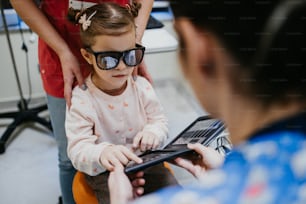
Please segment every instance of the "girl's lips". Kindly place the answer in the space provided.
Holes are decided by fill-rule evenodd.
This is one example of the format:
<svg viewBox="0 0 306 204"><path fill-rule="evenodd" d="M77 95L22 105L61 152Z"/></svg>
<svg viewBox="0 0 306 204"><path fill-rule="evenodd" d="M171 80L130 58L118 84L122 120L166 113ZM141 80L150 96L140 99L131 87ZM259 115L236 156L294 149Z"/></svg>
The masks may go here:
<svg viewBox="0 0 306 204"><path fill-rule="evenodd" d="M125 75L113 75L113 77L119 78L127 76Z"/></svg>

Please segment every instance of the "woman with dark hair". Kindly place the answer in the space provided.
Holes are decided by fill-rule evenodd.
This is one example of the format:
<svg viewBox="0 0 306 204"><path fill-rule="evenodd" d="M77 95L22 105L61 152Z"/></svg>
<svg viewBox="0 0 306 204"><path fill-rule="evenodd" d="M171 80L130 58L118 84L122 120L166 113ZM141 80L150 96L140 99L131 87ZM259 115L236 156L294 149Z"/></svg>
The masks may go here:
<svg viewBox="0 0 306 204"><path fill-rule="evenodd" d="M175 162L189 171L199 178L198 184L192 186L168 188L136 200L135 203L280 203L306 203L306 165L305 161L306 153L306 60L305 56L306 52L306 29L305 22L306 0L264 1L219 1L191 1L177 0L171 1L175 19L175 27L180 40L180 58L185 76L190 83L201 105L213 116L222 120L226 125L229 131L230 138L234 146L221 165L215 165L215 154L199 144L189 146L200 154L199 160L190 161L178 157ZM122 168L120 164L110 175L109 184L111 191L112 204L125 203L134 198L134 192L141 194L143 181L139 172L139 178L130 182L123 172ZM208 171L209 168L216 168Z"/></svg>

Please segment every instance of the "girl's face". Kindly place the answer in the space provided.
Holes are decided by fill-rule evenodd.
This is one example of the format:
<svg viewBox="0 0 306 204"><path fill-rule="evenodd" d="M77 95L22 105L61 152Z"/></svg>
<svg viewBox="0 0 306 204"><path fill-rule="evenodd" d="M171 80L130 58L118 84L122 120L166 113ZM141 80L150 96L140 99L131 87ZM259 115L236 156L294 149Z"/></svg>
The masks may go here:
<svg viewBox="0 0 306 204"><path fill-rule="evenodd" d="M121 91L123 87L126 86L127 79L130 77L135 67L130 67L125 64L121 58L118 66L113 69L107 70L103 70L98 67L95 56L91 53L86 51L87 52L88 62L93 65L93 69L92 78L94 84L100 89L107 92L108 91L113 92L117 90ZM91 46L92 52L104 52L113 51L120 52L128 50L135 48L136 44L135 33L133 30L118 36L112 35L100 35L95 37L95 44ZM86 58L86 56L82 55Z"/></svg>

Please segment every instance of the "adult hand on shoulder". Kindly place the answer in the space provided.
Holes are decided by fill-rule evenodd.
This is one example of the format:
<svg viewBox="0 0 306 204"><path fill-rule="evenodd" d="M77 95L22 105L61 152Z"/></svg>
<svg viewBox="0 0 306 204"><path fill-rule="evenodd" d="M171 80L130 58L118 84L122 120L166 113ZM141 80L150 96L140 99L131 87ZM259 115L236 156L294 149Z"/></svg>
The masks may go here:
<svg viewBox="0 0 306 204"><path fill-rule="evenodd" d="M160 144L160 138L156 135L150 132L140 131L135 137L133 141L133 148L136 149L140 148L139 149L144 152L144 151L149 150L156 149Z"/></svg>
<svg viewBox="0 0 306 204"><path fill-rule="evenodd" d="M188 148L192 149L193 150L197 153L198 153L198 157L191 160L181 158L177 158L174 160L177 165L186 169L187 170L197 178L201 177L205 172L206 170L211 169L217 168L221 166L223 164L224 158L222 155L215 150L213 148L204 146L199 143L195 143L197 144L188 144Z"/></svg>
<svg viewBox="0 0 306 204"><path fill-rule="evenodd" d="M80 66L78 61L76 57L69 51L68 51L63 54L59 55L60 60L62 68L64 83L64 95L68 108L70 107L71 103L72 91L75 80L76 79L79 86L84 86L84 79L80 70Z"/></svg>
<svg viewBox="0 0 306 204"><path fill-rule="evenodd" d="M107 170L112 171L118 166L123 166L127 164L131 160L136 162L137 163L141 163L142 161L139 157L126 147L122 145L110 145L106 147L105 148L100 157L100 161L101 163Z"/></svg>
<svg viewBox="0 0 306 204"><path fill-rule="evenodd" d="M135 68L133 71L133 75L132 73L134 80L136 76L137 79L137 75L143 76L145 78L152 84L153 84L153 80L149 72L148 71L147 67L144 61L142 61L141 64L140 64L136 67Z"/></svg>

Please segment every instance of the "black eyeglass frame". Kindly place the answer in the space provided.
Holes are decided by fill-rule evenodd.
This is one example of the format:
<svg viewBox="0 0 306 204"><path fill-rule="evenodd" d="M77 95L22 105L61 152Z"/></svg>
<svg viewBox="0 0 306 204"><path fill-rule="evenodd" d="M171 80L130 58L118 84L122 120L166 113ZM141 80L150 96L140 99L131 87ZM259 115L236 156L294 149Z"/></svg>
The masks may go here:
<svg viewBox="0 0 306 204"><path fill-rule="evenodd" d="M139 65L142 61L144 57L145 51L145 47L139 44L136 44L136 47L131 49L120 52L121 51L109 51L97 52L93 51L90 47L85 48L86 50L95 56L96 63L99 69L104 70L111 70L116 68L119 65L121 58L125 64L126 65L129 67L133 67ZM100 66L100 64L98 61L98 56L100 55L104 55L104 57L111 57L116 59L117 61L116 65L111 67L105 68ZM142 52L141 58L136 63L132 65L127 63L125 56L130 52L135 50L141 50Z"/></svg>

